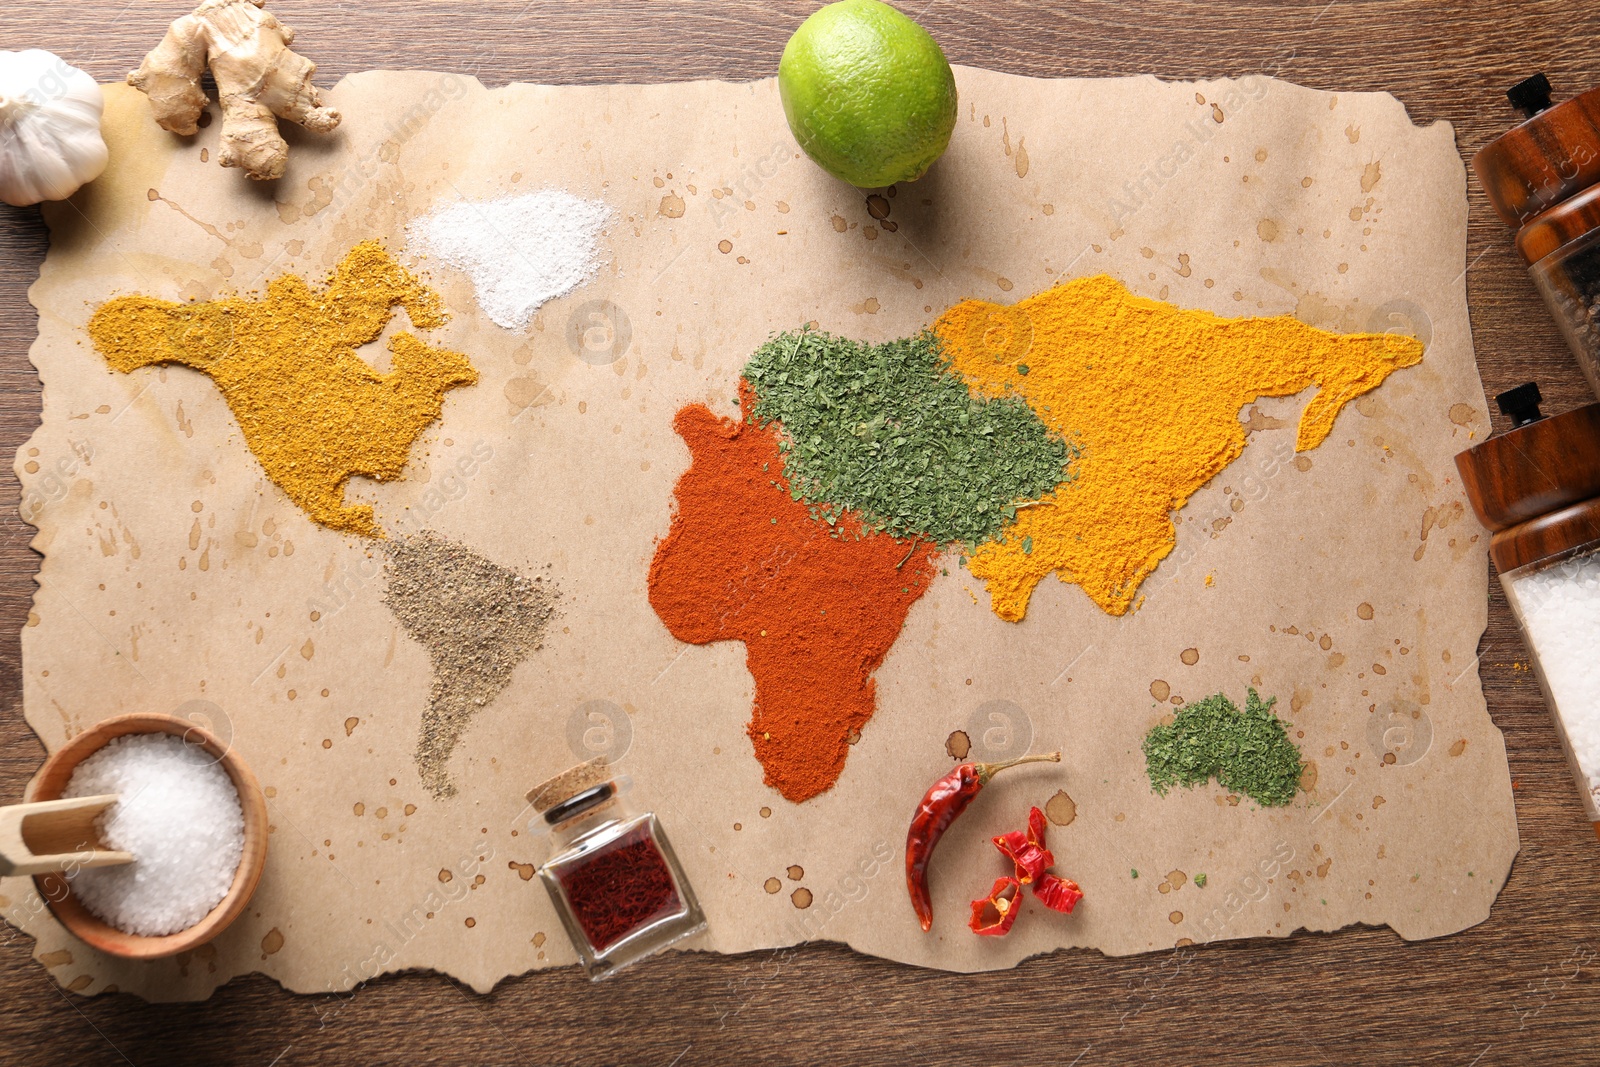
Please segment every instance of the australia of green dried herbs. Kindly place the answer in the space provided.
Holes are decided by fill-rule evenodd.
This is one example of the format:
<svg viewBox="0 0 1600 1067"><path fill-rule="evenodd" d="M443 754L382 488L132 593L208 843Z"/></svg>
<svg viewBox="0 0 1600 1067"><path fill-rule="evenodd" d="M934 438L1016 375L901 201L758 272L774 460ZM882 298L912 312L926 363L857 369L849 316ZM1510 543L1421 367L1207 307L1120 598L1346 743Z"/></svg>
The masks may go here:
<svg viewBox="0 0 1600 1067"><path fill-rule="evenodd" d="M1015 517L1017 503L1037 499L1067 480L1075 448L1051 433L1020 397L978 398L948 366L936 337L929 332L875 346L805 329L775 336L755 352L742 372L757 396L752 422L781 424L786 472L794 498L811 504L816 518L835 523L844 509L859 512L871 529L943 544L977 544L996 538Z"/></svg>
<svg viewBox="0 0 1600 1067"><path fill-rule="evenodd" d="M1153 726L1143 742L1147 773L1154 791L1163 796L1175 785L1191 787L1215 778L1224 789L1249 796L1264 807L1289 804L1298 790L1302 767L1299 748L1289 739L1285 724L1270 711L1277 698L1262 702L1252 687L1243 711L1221 693L1182 707L1172 723Z"/></svg>

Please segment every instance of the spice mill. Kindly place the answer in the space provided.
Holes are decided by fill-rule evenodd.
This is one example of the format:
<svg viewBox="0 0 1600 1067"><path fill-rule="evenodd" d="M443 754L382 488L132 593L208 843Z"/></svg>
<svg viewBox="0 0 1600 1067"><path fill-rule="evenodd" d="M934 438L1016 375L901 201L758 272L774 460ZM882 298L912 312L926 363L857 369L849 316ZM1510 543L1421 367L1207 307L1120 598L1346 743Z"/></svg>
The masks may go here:
<svg viewBox="0 0 1600 1067"><path fill-rule="evenodd" d="M1517 232L1515 243L1595 392L1600 396L1600 87L1558 104L1552 104L1552 87L1546 76L1540 73L1516 85L1506 94L1511 103L1527 116L1521 124L1487 144L1473 156L1473 167L1498 215Z"/></svg>
<svg viewBox="0 0 1600 1067"><path fill-rule="evenodd" d="M1498 396L1499 407L1512 420L1513 428L1455 457L1467 495L1481 522L1493 532L1490 553L1533 659L1534 667L1583 796L1588 817L1600 835L1600 628L1600 402L1547 418L1540 411L1541 396L1536 384L1528 383Z"/></svg>

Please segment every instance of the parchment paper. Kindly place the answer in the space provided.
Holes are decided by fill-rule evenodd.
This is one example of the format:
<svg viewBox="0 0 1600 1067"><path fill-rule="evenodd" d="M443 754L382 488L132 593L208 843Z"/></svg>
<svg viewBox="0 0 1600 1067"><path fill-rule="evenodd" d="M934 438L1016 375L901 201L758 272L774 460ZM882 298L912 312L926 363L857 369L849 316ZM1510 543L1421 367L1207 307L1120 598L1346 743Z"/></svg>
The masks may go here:
<svg viewBox="0 0 1600 1067"><path fill-rule="evenodd" d="M109 87L110 168L73 202L48 209L54 244L31 296L42 318L32 358L44 382L43 423L16 461L44 560L24 642L26 718L51 749L94 720L137 709L198 714L231 740L268 786L273 829L267 871L249 912L211 946L184 958L136 965L99 957L65 934L24 879L0 882L0 912L37 941L37 955L70 990L200 999L233 975L260 970L296 992L343 992L386 970L436 968L484 991L505 976L574 960L534 870L544 846L526 831L525 789L595 751L609 751L635 782L630 804L659 813L700 894L711 930L691 947L733 953L821 938L919 966L974 972L1068 945L1122 955L1220 939L1384 923L1409 940L1449 934L1484 920L1518 847L1503 741L1487 715L1473 654L1486 620L1485 540L1464 505L1450 457L1488 429L1465 308L1465 177L1447 124L1416 128L1391 96L1316 92L1278 81L1038 80L959 69L960 121L948 154L923 181L896 189L887 230L863 200L796 153L772 83L487 89L455 74L374 72L347 77L331 93L346 122L331 138L294 133L289 176L264 187L215 166L217 123L189 141L159 132L134 91ZM1112 273L1141 294L1227 315L1292 313L1331 330L1404 329L1428 340L1427 358L1344 412L1324 446L1296 460L1293 423L1306 396L1254 405L1249 448L1181 513L1178 549L1147 581L1142 609L1116 620L1054 578L1041 584L1023 624L1001 623L957 558L916 607L878 676L879 705L832 792L798 807L765 787L743 731L753 691L739 644L688 647L673 640L646 603L646 570L689 455L669 424L679 406L699 400L730 414L738 368L769 332L806 322L873 341L913 332L968 295L1006 301L1094 271ZM419 441L405 482L353 486L391 528L433 528L527 574L550 565L565 615L466 734L452 765L460 796L430 800L411 763L429 666L382 603L383 576L369 544L316 527L264 478L212 382L183 368L111 373L82 330L94 306L118 292L205 299L292 271L319 280L356 241L379 235L404 259L403 224L442 203L548 187L608 201L610 266L516 336L480 316L464 276L429 271L455 318L426 339L469 354L483 380L448 395L442 421ZM1142 771L1141 736L1179 700L1225 691L1240 703L1249 684L1272 696L1316 771L1295 805L1267 811L1212 786L1155 797ZM1065 762L1000 778L943 843L934 865L935 930L921 933L905 896L901 853L908 816L961 728L979 758L1062 747ZM1005 868L987 841L1063 789L1076 803L1075 821L1051 830L1058 865L1088 896L1070 918L1030 907L1006 939L971 936L965 910Z"/></svg>

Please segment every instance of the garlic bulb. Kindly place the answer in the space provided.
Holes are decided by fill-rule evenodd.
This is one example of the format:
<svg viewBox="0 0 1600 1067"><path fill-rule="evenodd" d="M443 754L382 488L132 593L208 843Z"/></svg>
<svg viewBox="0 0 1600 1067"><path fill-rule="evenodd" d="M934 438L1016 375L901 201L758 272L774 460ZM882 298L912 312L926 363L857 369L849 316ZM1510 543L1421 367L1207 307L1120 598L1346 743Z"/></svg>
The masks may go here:
<svg viewBox="0 0 1600 1067"><path fill-rule="evenodd" d="M24 51L0 51L0 200L15 206L26 206L45 200L64 200L103 171L109 156L99 128L104 104L102 91L93 78L48 51L32 49Z"/></svg>

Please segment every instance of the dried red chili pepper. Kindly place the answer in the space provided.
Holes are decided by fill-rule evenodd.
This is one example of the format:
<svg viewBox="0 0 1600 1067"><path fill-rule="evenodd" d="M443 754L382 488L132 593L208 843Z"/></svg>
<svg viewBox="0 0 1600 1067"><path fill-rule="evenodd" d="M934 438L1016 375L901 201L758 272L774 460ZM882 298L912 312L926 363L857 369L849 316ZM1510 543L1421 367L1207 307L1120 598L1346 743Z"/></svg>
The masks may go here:
<svg viewBox="0 0 1600 1067"><path fill-rule="evenodd" d="M1021 909L1022 900L1021 885L1016 878L1002 877L996 880L988 897L970 902L972 910L969 926L976 934L987 936L1001 936L1008 932ZM995 917L990 921L991 910Z"/></svg>
<svg viewBox="0 0 1600 1067"><path fill-rule="evenodd" d="M1070 914L1075 906L1084 896L1077 884L1071 880L1062 878L1052 873L1045 873L1033 888L1034 895L1047 907L1062 913Z"/></svg>
<svg viewBox="0 0 1600 1067"><path fill-rule="evenodd" d="M914 812L907 838L906 857L907 886L912 903L924 931L930 930L932 921L931 899L927 883L927 868L933 852L942 836L955 819L968 807L981 789L1000 771L1023 763L1047 761L1059 763L1061 756L1059 752L1024 757L996 763L962 763L933 784Z"/></svg>

